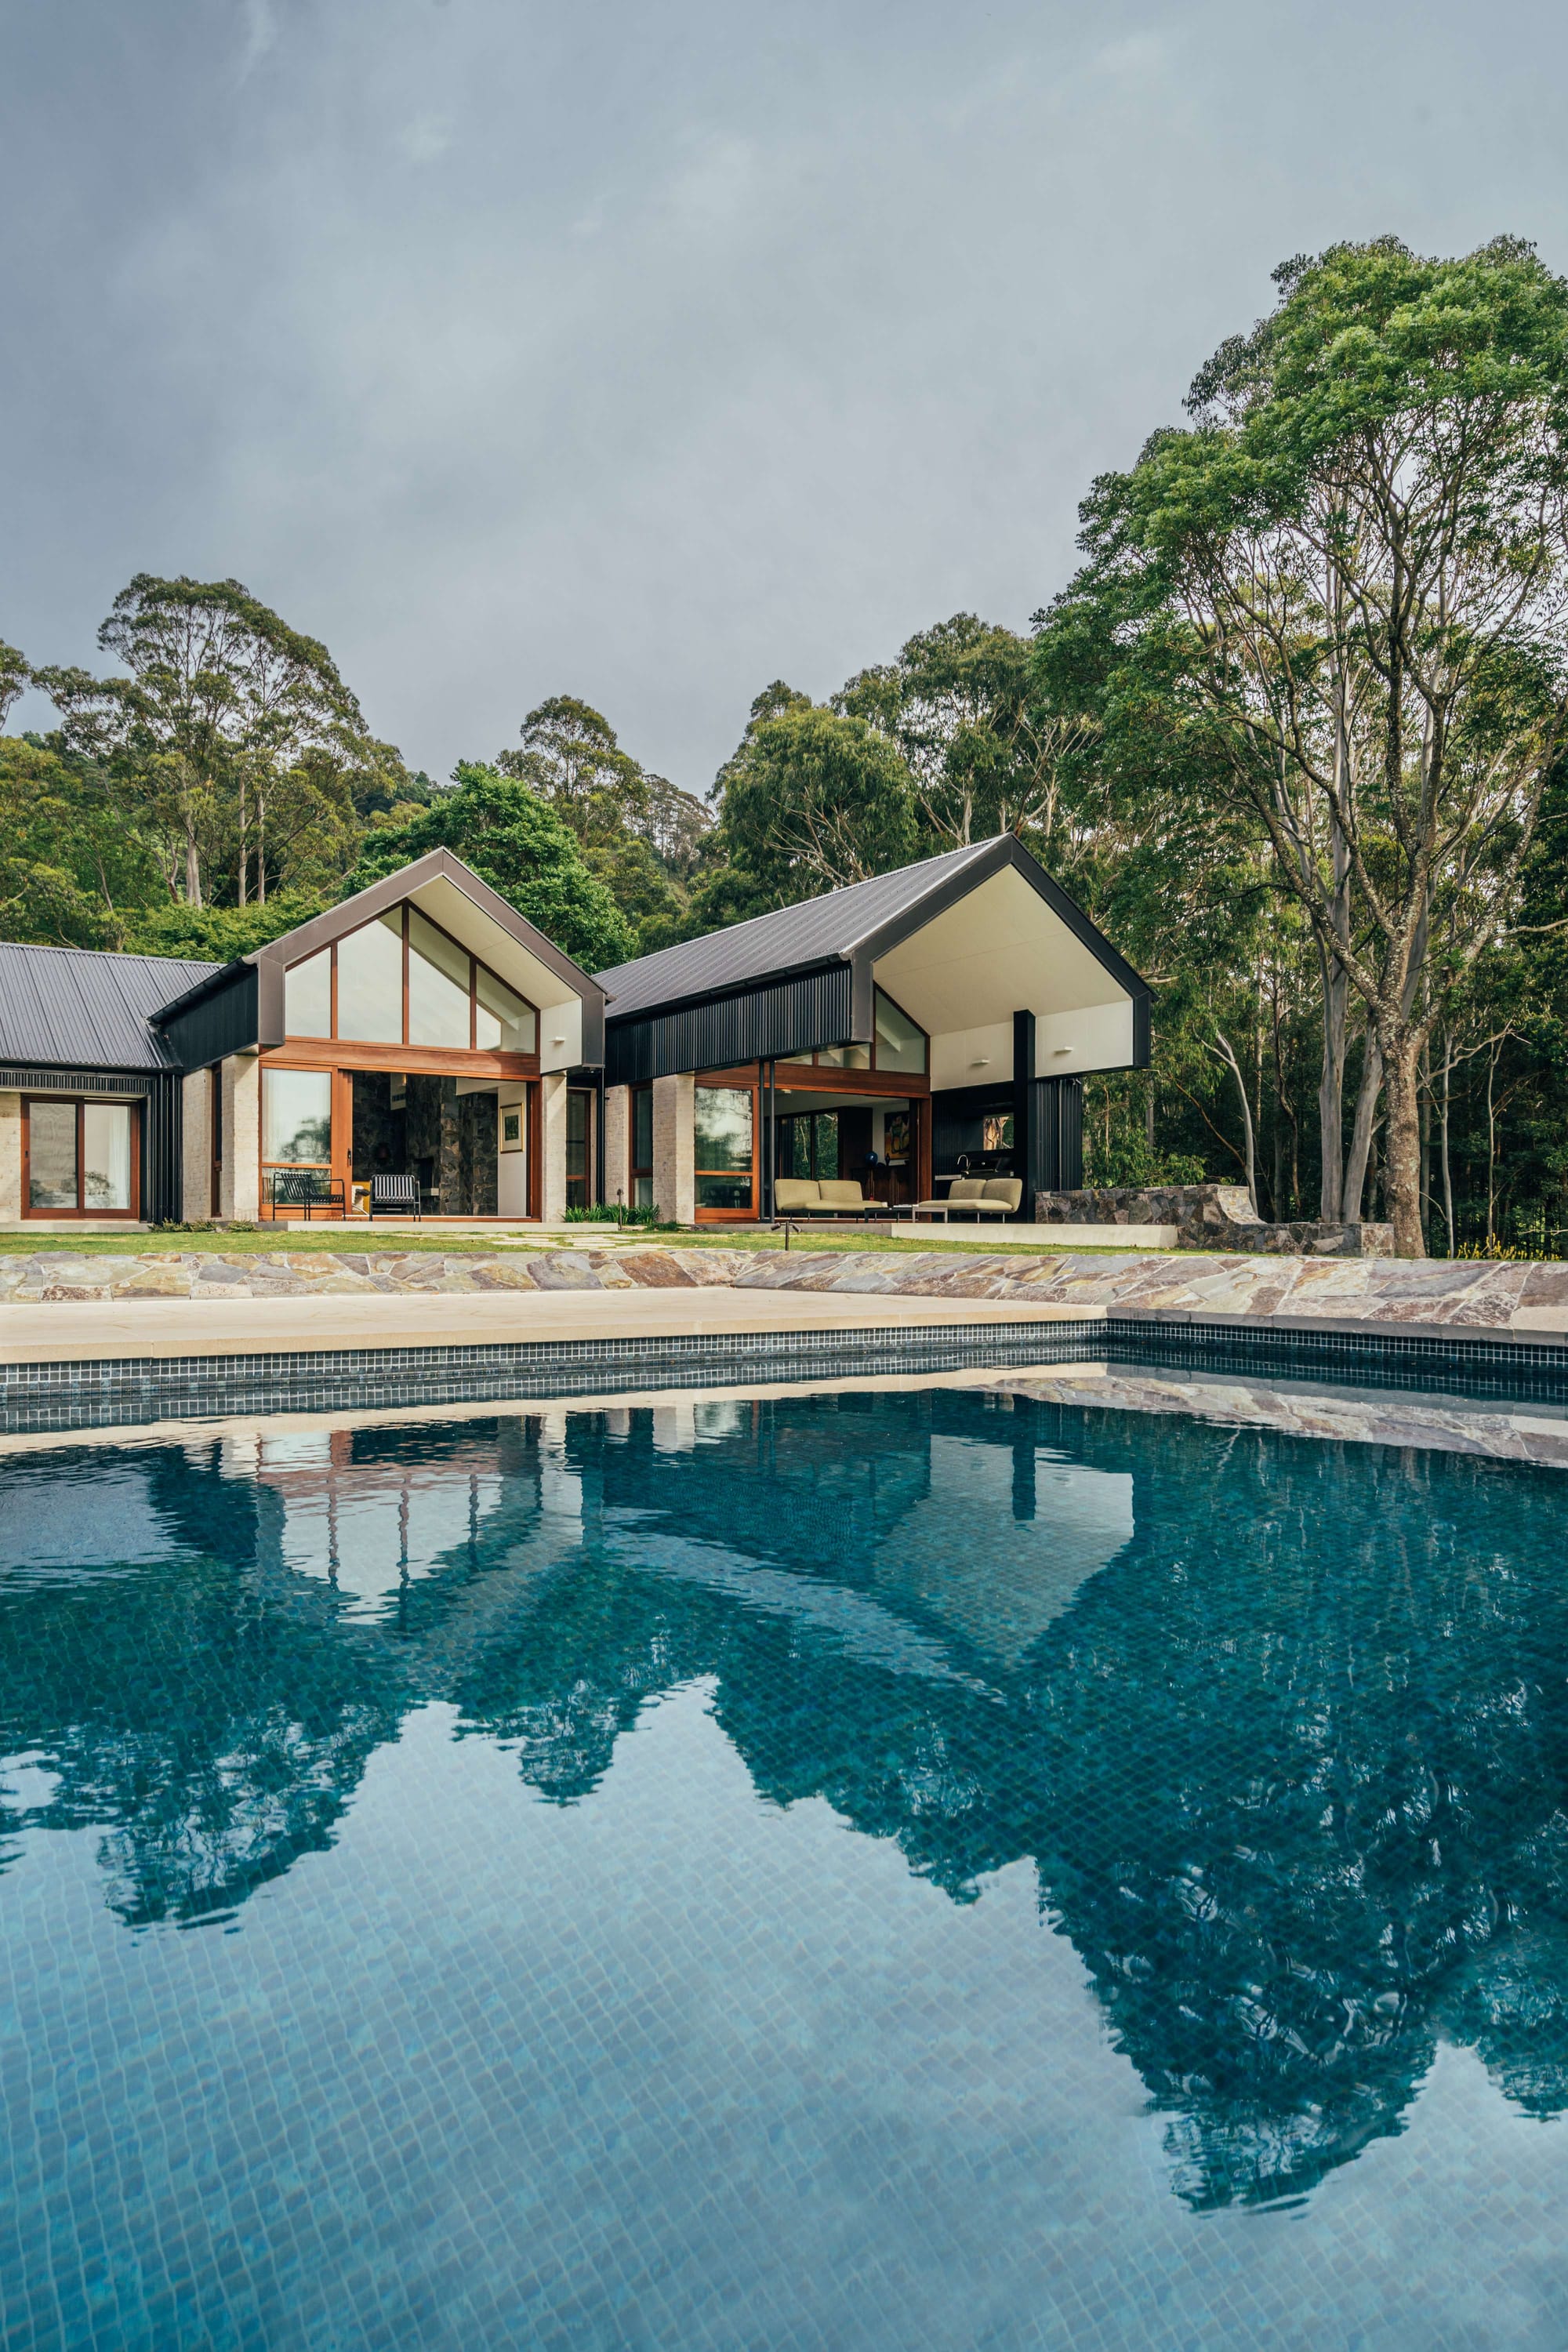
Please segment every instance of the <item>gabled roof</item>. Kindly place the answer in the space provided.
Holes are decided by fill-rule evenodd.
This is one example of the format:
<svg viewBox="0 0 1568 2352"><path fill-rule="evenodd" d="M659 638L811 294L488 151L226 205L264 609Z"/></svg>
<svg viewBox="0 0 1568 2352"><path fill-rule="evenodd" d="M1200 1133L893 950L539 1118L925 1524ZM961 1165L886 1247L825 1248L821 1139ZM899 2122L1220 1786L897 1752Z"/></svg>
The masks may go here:
<svg viewBox="0 0 1568 2352"><path fill-rule="evenodd" d="M1005 834L975 843L661 950L597 975L608 996L607 1017L610 1023L756 984L835 961L868 961L888 950L1005 866L1019 871L1060 919L1098 957L1116 984L1136 997L1147 994L1146 984L1015 837Z"/></svg>
<svg viewBox="0 0 1568 2352"><path fill-rule="evenodd" d="M407 900L423 908L541 1011L566 1007L560 1034L540 1040L542 1068L603 1064L605 996L596 982L451 851L438 847L227 966L203 967L203 977L163 1003L155 1016L165 1032L170 1058L193 1068L237 1051L281 1045L286 1035L286 970ZM565 1059L549 1058L558 1047Z"/></svg>
<svg viewBox="0 0 1568 2352"><path fill-rule="evenodd" d="M224 968L208 962L29 944L0 942L0 1064L78 1069L157 1070L176 1066L150 1019L174 992L200 984Z"/></svg>
<svg viewBox="0 0 1568 2352"><path fill-rule="evenodd" d="M348 934L436 880L449 881L490 920L526 947L534 958L574 992L594 1001L599 992L596 982L452 852L440 846L228 965L202 967L203 977L160 1006L160 1017L170 1017L193 1006L218 982L251 967L280 976L285 969Z"/></svg>

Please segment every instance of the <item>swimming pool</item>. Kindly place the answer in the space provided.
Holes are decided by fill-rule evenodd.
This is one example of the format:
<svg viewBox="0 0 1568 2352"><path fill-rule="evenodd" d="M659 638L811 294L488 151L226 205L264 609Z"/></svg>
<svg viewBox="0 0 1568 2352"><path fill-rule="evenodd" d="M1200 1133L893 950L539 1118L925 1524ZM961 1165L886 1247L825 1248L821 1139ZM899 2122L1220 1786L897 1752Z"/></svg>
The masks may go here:
<svg viewBox="0 0 1568 2352"><path fill-rule="evenodd" d="M708 2347L1554 2347L1568 2336L1568 1600L1563 1487L1554 1471L939 1387L332 1428L280 1423L132 1444L67 1444L0 1459L0 2301L6 2348L56 2346Z"/></svg>

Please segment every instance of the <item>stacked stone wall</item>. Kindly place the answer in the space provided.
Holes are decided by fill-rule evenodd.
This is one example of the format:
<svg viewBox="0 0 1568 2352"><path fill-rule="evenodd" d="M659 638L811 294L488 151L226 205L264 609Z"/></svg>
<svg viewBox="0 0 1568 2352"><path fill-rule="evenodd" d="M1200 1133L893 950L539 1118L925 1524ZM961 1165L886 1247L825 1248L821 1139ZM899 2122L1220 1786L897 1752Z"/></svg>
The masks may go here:
<svg viewBox="0 0 1568 2352"><path fill-rule="evenodd" d="M1035 1207L1036 1223L1066 1225L1174 1225L1178 1247L1313 1256L1379 1257L1393 1255L1392 1226L1384 1223L1265 1222L1257 1215L1245 1187L1207 1182L1195 1185L1139 1188L1102 1188L1037 1193Z"/></svg>

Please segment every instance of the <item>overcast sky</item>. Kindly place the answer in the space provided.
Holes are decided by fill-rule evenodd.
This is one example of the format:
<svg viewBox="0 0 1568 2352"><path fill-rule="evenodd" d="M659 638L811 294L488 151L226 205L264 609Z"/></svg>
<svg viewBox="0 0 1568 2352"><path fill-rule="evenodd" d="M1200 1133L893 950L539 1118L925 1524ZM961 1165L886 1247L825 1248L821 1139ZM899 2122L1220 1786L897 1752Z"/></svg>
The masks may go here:
<svg viewBox="0 0 1568 2352"><path fill-rule="evenodd" d="M1071 572L1077 504L1095 471L1131 462L1217 341L1269 307L1269 268L1289 254L1390 229L1425 251L1467 250L1500 229L1533 237L1553 268L1568 267L1563 116L1568 19L1561 7L1430 0L1426 6L894 0L0 0L0 280L5 295L0 633L36 661L95 663L94 629L132 572L233 576L331 648L375 730L435 774L514 740L524 710L556 691L598 705L645 762L703 791L771 678L821 695L921 626L963 608L1022 627ZM36 697L10 723L50 723Z"/></svg>

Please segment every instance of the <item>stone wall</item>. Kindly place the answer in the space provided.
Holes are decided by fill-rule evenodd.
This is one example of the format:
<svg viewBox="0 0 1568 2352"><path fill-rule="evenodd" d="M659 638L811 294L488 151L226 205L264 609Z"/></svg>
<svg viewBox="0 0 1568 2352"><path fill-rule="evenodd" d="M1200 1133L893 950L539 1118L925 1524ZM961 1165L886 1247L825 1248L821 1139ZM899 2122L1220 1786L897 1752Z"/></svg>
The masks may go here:
<svg viewBox="0 0 1568 2352"><path fill-rule="evenodd" d="M364 1294L389 1297L519 1293L519 1316L505 1336L529 1337L527 1293L548 1302L563 1292L706 1287L1005 1301L1213 1327L1266 1323L1278 1330L1422 1331L1563 1345L1568 1341L1568 1263L1328 1258L1261 1254L1223 1255L953 1250L906 1253L602 1245L459 1253L380 1247L240 1252L152 1250L134 1255L57 1248L0 1254L0 1337L5 1336L8 1304L174 1298L224 1301ZM192 1318L191 1349L201 1349L203 1324Z"/></svg>
<svg viewBox="0 0 1568 2352"><path fill-rule="evenodd" d="M1332 1223L1306 1221L1272 1224L1258 1218L1245 1187L1207 1182L1188 1186L1112 1188L1037 1193L1034 1214L1037 1223L1070 1225L1174 1225L1178 1247L1316 1256L1380 1257L1393 1255L1392 1227L1384 1223Z"/></svg>

